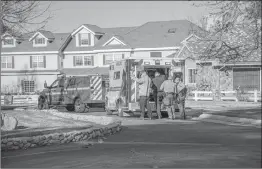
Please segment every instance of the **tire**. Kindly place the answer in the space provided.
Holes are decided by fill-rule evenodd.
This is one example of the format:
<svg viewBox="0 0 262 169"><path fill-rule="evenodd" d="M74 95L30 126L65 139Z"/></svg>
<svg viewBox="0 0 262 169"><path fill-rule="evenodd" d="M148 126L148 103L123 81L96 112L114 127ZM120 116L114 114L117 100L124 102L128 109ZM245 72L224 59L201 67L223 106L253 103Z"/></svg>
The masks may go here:
<svg viewBox="0 0 262 169"><path fill-rule="evenodd" d="M106 109L106 114L108 115L112 115L113 113L113 111Z"/></svg>
<svg viewBox="0 0 262 169"><path fill-rule="evenodd" d="M67 111L71 111L70 112L74 111L74 106L66 106Z"/></svg>
<svg viewBox="0 0 262 169"><path fill-rule="evenodd" d="M86 113L90 112L90 108L87 106L86 105L84 112Z"/></svg>
<svg viewBox="0 0 262 169"><path fill-rule="evenodd" d="M45 98L44 97L40 97L38 100L38 108L39 110L43 110L45 107Z"/></svg>
<svg viewBox="0 0 262 169"><path fill-rule="evenodd" d="M75 100L74 107L74 111L77 113L84 113L85 111L85 107L84 102L83 104L80 98L78 98Z"/></svg>

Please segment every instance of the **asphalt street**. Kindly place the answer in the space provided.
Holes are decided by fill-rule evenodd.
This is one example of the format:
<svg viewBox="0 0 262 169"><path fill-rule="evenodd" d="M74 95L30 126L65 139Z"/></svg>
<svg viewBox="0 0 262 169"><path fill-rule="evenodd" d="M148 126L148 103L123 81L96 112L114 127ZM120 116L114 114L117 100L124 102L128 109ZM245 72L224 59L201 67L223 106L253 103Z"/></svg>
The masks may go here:
<svg viewBox="0 0 262 169"><path fill-rule="evenodd" d="M261 129L249 127L230 126L211 123L188 121L182 121L178 120L174 121L163 120L145 121L140 121L136 120L136 125L131 125L133 121L126 121L121 132L108 137L103 143L96 143L90 147L84 146L87 142L77 143L72 143L65 145L53 146L37 148L26 150L20 150L9 152L2 152L1 168L46 168L52 167L69 168L79 167L88 168L100 167L113 168L163 168L186 167L201 167L210 168L216 167L220 168L225 167L235 167L239 168L246 167L252 167L261 168Z"/></svg>

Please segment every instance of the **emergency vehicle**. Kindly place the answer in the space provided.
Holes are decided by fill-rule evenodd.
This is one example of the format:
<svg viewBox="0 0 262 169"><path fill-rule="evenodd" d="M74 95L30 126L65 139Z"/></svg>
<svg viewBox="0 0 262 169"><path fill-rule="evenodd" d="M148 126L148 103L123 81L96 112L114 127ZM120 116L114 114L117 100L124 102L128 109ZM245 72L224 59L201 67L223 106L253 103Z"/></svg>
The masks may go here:
<svg viewBox="0 0 262 169"><path fill-rule="evenodd" d="M59 107L65 107L69 111L74 111L79 113L88 112L90 107L93 107L94 104L100 104L100 107L104 107L105 99L104 101L105 95L105 88L102 87L102 76L98 75L78 76L73 76L67 77L64 75L59 77L49 86L47 86L46 81L44 85L45 89L41 93L38 99L38 109L43 109L48 108L52 106Z"/></svg>
<svg viewBox="0 0 262 169"><path fill-rule="evenodd" d="M123 112L131 112L140 111L139 102L139 92L138 83L131 79L132 74L135 74L139 79L140 72L143 68L145 70L150 78L154 78L154 75L157 70L160 74L165 75L166 79L170 76L179 76L184 80L184 59L166 58L133 58L131 59L125 59L118 61L114 62L110 65L109 72L109 90L107 93L105 100L107 114L111 114L115 111L118 111L119 116L123 116ZM156 111L155 102L153 97L153 93L150 94L149 102L153 111ZM160 111L166 111L165 109Z"/></svg>

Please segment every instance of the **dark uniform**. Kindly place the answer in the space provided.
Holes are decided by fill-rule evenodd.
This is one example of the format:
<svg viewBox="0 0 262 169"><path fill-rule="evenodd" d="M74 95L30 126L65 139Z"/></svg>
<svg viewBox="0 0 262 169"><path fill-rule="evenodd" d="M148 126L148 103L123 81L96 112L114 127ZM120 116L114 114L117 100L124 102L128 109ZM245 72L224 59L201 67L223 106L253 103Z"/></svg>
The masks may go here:
<svg viewBox="0 0 262 169"><path fill-rule="evenodd" d="M154 98L156 106L158 117L160 120L161 116L161 106L160 99L163 94L163 91L160 90L161 85L165 80L165 75L158 75L160 76L156 76L152 81L156 88L155 87L154 94Z"/></svg>
<svg viewBox="0 0 262 169"><path fill-rule="evenodd" d="M164 81L161 86L160 89L161 91L162 89L165 93L165 97L163 101L163 103L166 107L167 105L167 110L169 118L170 119L174 119L175 117L175 108L173 103L174 99L175 88L175 84L172 79L172 77L169 77L168 80Z"/></svg>
<svg viewBox="0 0 262 169"><path fill-rule="evenodd" d="M185 101L187 90L186 86L180 81L181 82L176 83L175 90L175 94L176 96L175 101L178 106L181 118L182 119L186 119L185 110Z"/></svg>

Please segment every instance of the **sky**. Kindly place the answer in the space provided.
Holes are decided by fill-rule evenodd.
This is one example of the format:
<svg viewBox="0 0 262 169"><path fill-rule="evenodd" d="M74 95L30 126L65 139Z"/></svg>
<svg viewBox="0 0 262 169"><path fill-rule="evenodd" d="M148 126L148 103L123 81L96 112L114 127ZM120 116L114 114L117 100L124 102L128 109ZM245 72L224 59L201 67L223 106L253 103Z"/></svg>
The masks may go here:
<svg viewBox="0 0 262 169"><path fill-rule="evenodd" d="M187 19L194 22L198 22L201 17L208 14L208 10L203 7L196 7L191 4L198 2L194 1L128 1L52 1L50 10L53 17L47 24L45 29L51 31L58 33L66 33L71 32L76 29L83 24L93 24L103 28L116 27L120 27L139 26L147 22L152 21L163 21L174 20ZM50 3L46 1L45 3Z"/></svg>

